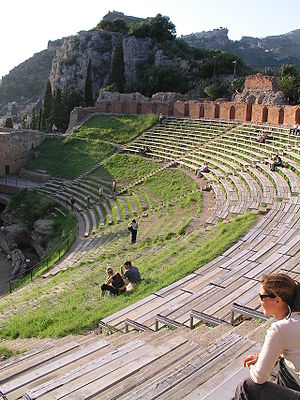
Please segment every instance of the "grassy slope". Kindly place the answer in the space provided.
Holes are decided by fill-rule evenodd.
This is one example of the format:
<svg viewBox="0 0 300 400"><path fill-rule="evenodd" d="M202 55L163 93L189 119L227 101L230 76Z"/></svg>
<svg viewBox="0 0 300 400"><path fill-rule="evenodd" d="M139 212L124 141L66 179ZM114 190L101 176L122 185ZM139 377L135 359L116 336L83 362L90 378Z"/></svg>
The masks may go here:
<svg viewBox="0 0 300 400"><path fill-rule="evenodd" d="M52 175L60 177L74 178L91 167L97 162L101 161L105 158L114 153L115 147L99 140L88 140L70 137L66 138L46 139L39 148L39 155L37 159L31 161L27 168L34 170L41 169L48 171Z"/></svg>
<svg viewBox="0 0 300 400"><path fill-rule="evenodd" d="M106 116L107 115L100 116L94 116L90 119L73 133L73 136L106 141L122 144L126 143L132 140L137 136L152 126L157 122L157 115L146 115L132 116L128 115L122 116L116 115Z"/></svg>
<svg viewBox="0 0 300 400"><path fill-rule="evenodd" d="M227 224L220 223L217 228L212 228L202 240L198 239L199 232L194 233L187 238L170 235L170 240L165 239L158 241L154 238L151 242L141 242L137 249L127 246L117 254L106 245L105 250L99 249L100 253L93 263L87 257L74 268L59 274L52 279L46 281L38 280L23 290L18 300L11 297L4 298L0 305L0 310L10 310L14 311L6 318L2 318L1 324L8 322L8 326L0 330L0 337L62 336L72 333L78 333L94 327L100 319L144 297L192 272L214 258L221 254L252 226L256 219L252 214L240 217ZM122 296L115 298L100 298L100 285L104 278L105 267L110 265L116 268L121 264L125 257L135 260L137 253L141 256L135 263L140 269L143 281L135 292L127 296ZM185 218L195 211L192 204L182 210ZM177 220L179 213L167 214L167 219L162 219L163 224L172 218ZM30 307L25 303L31 298ZM22 313L15 312L22 308Z"/></svg>
<svg viewBox="0 0 300 400"><path fill-rule="evenodd" d="M72 333L79 333L94 327L100 319L125 307L192 272L224 252L228 248L256 222L257 217L251 214L236 218L227 224L222 223L205 233L195 232L187 236L184 235L184 228L190 219L198 213L201 197L198 192L191 193L195 188L195 183L180 170L170 169L160 172L147 179L135 189L134 199L142 193L147 200L150 207L155 206L156 212L150 211L148 217L138 222L147 224L151 230L151 236L140 237L137 246L129 246L126 234L123 246L116 252L114 247L108 242L98 248L93 258L88 255L74 267L47 280L35 280L32 284L11 296L7 296L0 300L0 310L2 314L0 325L9 324L0 329L0 337L62 336ZM130 259L140 268L143 280L134 293L114 298L100 298L100 286L105 278L105 269L108 265L118 268L125 258ZM145 159L123 155L118 155L104 162L103 166L93 173L101 177L114 176L121 186L136 180L138 176L142 176L154 169L159 168L157 164ZM47 151L54 157L68 158L66 153L47 148ZM82 140L77 143L88 143L89 141ZM88 164L90 159L87 153ZM77 152L73 155L75 160ZM73 139L68 139L77 144Z"/></svg>

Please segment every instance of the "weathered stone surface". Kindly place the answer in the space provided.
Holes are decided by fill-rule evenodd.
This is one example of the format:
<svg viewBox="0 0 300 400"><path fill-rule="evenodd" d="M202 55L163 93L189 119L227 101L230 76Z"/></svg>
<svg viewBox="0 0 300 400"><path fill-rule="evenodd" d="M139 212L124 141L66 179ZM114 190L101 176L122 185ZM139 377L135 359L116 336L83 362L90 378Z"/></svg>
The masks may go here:
<svg viewBox="0 0 300 400"><path fill-rule="evenodd" d="M8 174L16 174L21 167L25 166L33 155L34 149L42 143L46 136L46 134L38 131L30 130L14 130L12 129L8 131L1 128L0 137L1 158L0 159L0 176L5 176L7 173L7 167L9 171Z"/></svg>
<svg viewBox="0 0 300 400"><path fill-rule="evenodd" d="M283 92L279 90L279 86L274 77L264 76L260 74L256 74L258 75L247 76L245 83L245 88L242 93L236 95L234 99L235 103L259 104L268 105L284 105L284 96Z"/></svg>
<svg viewBox="0 0 300 400"><path fill-rule="evenodd" d="M10 252L12 263L12 282L16 282L17 281L25 274L27 270L27 266L25 257L21 250L20 249L16 249Z"/></svg>
<svg viewBox="0 0 300 400"><path fill-rule="evenodd" d="M129 85L133 84L136 80L138 63L145 61L148 57L151 51L152 43L150 38L138 39L134 36L129 37L124 39L123 42L124 59L125 67L125 76L127 84Z"/></svg>
<svg viewBox="0 0 300 400"><path fill-rule="evenodd" d="M50 179L51 176L49 174L45 173L38 172L32 171L27 170L23 168L22 167L18 174L21 177L25 179L27 179L34 182L41 182L41 183L45 182Z"/></svg>
<svg viewBox="0 0 300 400"><path fill-rule="evenodd" d="M52 220L44 219L40 219L35 222L33 226L33 230L31 234L31 244L32 246L36 251L40 258L42 258L46 251L49 237L52 231L53 226L53 222Z"/></svg>
<svg viewBox="0 0 300 400"><path fill-rule="evenodd" d="M30 236L31 232L24 225L20 223L16 223L14 224L8 225L4 228L3 232L6 239L6 242L9 249L11 251L19 247L26 247L30 241Z"/></svg>

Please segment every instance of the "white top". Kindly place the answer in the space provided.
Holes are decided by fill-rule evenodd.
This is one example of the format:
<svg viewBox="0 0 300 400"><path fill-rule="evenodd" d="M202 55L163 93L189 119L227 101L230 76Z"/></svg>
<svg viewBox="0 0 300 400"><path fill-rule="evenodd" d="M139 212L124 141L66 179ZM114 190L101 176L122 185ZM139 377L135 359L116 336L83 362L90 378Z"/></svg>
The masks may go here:
<svg viewBox="0 0 300 400"><path fill-rule="evenodd" d="M269 379L271 371L280 355L284 358L285 364L288 370L300 386L300 312L293 312L289 319L283 319L273 323L267 332L263 346L258 359L255 365L250 366L250 377L255 383L262 384Z"/></svg>

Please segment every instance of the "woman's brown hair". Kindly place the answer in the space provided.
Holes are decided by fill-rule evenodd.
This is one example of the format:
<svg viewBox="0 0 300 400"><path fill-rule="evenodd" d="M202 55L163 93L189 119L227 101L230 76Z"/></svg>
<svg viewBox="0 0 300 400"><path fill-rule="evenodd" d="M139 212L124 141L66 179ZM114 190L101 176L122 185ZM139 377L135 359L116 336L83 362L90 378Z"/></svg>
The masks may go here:
<svg viewBox="0 0 300 400"><path fill-rule="evenodd" d="M274 273L269 275L263 275L260 281L264 288L267 294L273 294L280 297L287 305L289 305L292 311L300 311L300 286L298 282L292 279L292 278L285 274L278 273L278 274Z"/></svg>

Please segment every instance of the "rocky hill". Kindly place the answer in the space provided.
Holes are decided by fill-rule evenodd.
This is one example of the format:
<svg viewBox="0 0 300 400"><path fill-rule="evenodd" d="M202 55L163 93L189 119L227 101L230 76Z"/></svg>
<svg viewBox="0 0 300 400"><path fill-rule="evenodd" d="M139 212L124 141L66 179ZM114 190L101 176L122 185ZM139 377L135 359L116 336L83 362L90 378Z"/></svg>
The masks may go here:
<svg viewBox="0 0 300 400"><path fill-rule="evenodd" d="M113 51L119 33L93 30L91 31L81 31L75 36L68 37L63 39L60 47L58 47L52 62L52 66L50 74L50 81L53 89L62 88L67 84L70 89L78 89L83 91L89 59L91 59L92 66L93 88L94 95L96 95L100 88L108 83L110 63ZM136 78L137 63L146 60L152 48L152 43L150 39L146 38L137 39L134 35L129 37L123 37L123 44L126 80L128 85L132 84Z"/></svg>
<svg viewBox="0 0 300 400"><path fill-rule="evenodd" d="M61 45L61 40L54 41L49 41L47 49L35 54L29 59L25 61L10 71L8 75L2 77L0 88L0 105L11 101L16 101L21 104L31 100L33 102L42 97L45 89L45 84L50 73L53 59L56 51L56 48Z"/></svg>
<svg viewBox="0 0 300 400"><path fill-rule="evenodd" d="M258 38L243 36L240 41L233 41L228 38L228 30L222 27L211 31L205 31L183 36L184 39L191 45L198 48L204 48L217 49L230 52L241 58L246 64L255 69L261 70L266 68L271 70L277 68L286 63L293 64L300 70L300 29L281 35Z"/></svg>
<svg viewBox="0 0 300 400"><path fill-rule="evenodd" d="M220 28L212 31L195 33L182 37L186 42L194 47L192 52L183 40L179 39L163 44L152 38L139 35L135 36L122 33L122 41L124 54L126 85L133 91L143 91L142 82L171 78L173 83L177 80L183 82L183 86L191 88L191 75L196 83L203 78L211 78L216 71L220 75L232 74L232 61L234 56L216 58L208 50L196 52L195 47L202 48L216 49L229 52L242 59L246 64L258 69L279 67L283 63L294 63L300 69L300 30L294 31L284 35L268 37L263 39L244 37L239 41L233 41L228 39L228 29ZM43 97L46 82L49 77L53 89L61 88L78 89L83 92L89 59L91 60L94 98L96 98L100 88L108 84L109 68L117 38L120 33L94 28L89 31L81 31L77 35L71 36L49 43L47 49L38 53L12 70L8 75L4 76L0 85L0 106L13 100L22 105L35 102ZM139 21L149 21L138 18L125 16L122 12L112 11L103 18L109 20L116 18L123 19L128 24ZM159 79L156 67L166 67ZM239 73L243 75L243 67L240 61ZM177 86L174 91L182 91ZM146 95L152 95L144 90ZM176 78L174 72L178 73Z"/></svg>

